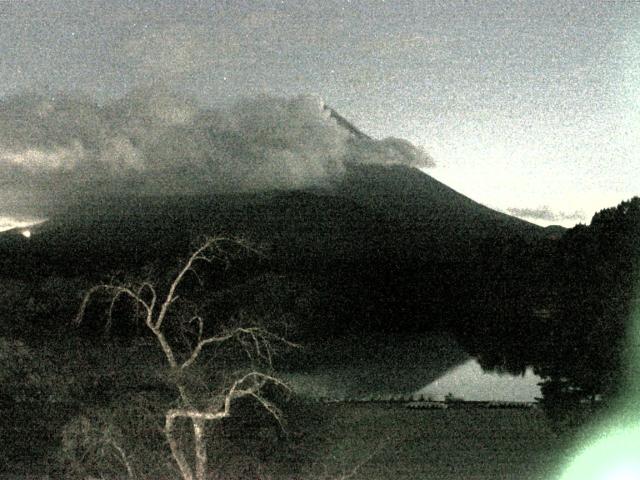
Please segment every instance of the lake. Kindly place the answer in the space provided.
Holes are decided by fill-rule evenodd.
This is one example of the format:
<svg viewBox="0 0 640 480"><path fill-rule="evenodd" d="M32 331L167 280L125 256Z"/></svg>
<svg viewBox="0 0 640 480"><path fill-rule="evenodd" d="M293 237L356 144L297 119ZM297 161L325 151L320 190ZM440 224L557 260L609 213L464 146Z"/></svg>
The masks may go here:
<svg viewBox="0 0 640 480"><path fill-rule="evenodd" d="M485 372L475 359L470 359L460 365L449 370L443 375L420 389L416 393L431 397L435 400L443 400L445 396L450 393L465 400L476 401L516 401L531 402L542 395L538 383L543 380L528 368L524 375L516 376L505 373Z"/></svg>

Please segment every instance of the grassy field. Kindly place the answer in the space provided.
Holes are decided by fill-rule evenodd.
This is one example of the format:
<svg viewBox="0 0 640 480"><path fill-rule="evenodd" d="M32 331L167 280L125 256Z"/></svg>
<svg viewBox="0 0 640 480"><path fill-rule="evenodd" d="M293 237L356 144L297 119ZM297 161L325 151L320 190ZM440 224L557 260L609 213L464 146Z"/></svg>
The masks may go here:
<svg viewBox="0 0 640 480"><path fill-rule="evenodd" d="M372 403L301 403L289 412L288 435L282 436L277 425L265 432L260 429L270 417L259 408L262 418L249 411L238 411L237 417L256 424L227 429L228 434L237 438L230 442L222 430L211 425L209 449L213 471L225 475L213 478L268 480L293 479L331 480L340 478L363 479L547 479L561 461L564 440L555 435L542 411L538 409L482 409L412 410L400 404ZM37 475L47 471L47 456L55 453L62 428L79 410L64 403L51 403L44 400L39 403L0 403L0 478L23 478L27 475ZM100 358L109 360L112 370L125 372L130 385L142 385L144 376L150 371L135 367L147 363L149 359L135 357L133 349L123 356L118 349L111 358L87 348L63 348L67 352L74 352L81 357L65 363L71 365L97 365ZM173 464L162 436L156 441L162 461ZM140 462L150 461L149 450L138 450ZM89 374L97 368L80 368L83 377L94 378ZM59 373L65 378L71 376L67 371ZM162 425L162 417L155 423Z"/></svg>
<svg viewBox="0 0 640 480"><path fill-rule="evenodd" d="M403 407L378 404L338 404L325 406L331 427L325 430L322 442L327 448L304 477L311 478L392 479L548 479L561 458L561 440L551 430L542 412L537 409L487 409L411 410Z"/></svg>
<svg viewBox="0 0 640 480"><path fill-rule="evenodd" d="M284 458L276 454L257 468L251 451L225 451L224 447L211 450L214 478L278 480L383 479L515 479L519 480L551 478L561 459L562 441L551 430L543 413L537 409L481 409L411 410L400 405L370 404L328 404L312 406L316 419L322 419L319 424L305 432L294 441L295 446ZM305 418L295 424L309 426L309 419ZM225 465L216 469L216 456Z"/></svg>

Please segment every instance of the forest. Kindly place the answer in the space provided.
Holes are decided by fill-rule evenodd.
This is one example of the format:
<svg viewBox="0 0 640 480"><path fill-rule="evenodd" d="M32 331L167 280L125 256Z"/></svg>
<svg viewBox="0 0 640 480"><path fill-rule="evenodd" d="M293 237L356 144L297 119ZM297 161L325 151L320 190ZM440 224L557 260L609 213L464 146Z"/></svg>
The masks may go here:
<svg viewBox="0 0 640 480"><path fill-rule="evenodd" d="M3 238L3 289L0 303L2 374L1 408L9 423L2 429L3 442L15 446L2 452L5 465L33 465L55 477L160 478L166 475L187 479L205 478L205 472L258 468L260 461L277 458L293 472L317 465L323 429L327 429L327 412L295 396L277 376L279 369L292 369L309 361L300 345L320 344L333 336L449 332L485 369L520 374L529 366L543 379L541 405L557 432L570 431L590 421L625 388L631 310L636 301L640 253L640 197L597 213L589 224L548 235L529 235L514 231L479 237L470 255L446 262L405 248L379 251L376 238L388 235L376 220L360 222L358 229L372 229L364 248L357 253L343 236L348 228L335 225L320 245L304 243L304 224L295 226L296 235L282 234L274 244L271 226L262 224L266 240L262 245L234 237L198 237L190 243L179 226L167 231L158 244L135 251L126 243L109 242L107 257L97 246L106 235L92 219L92 235L84 239L78 261L69 261L66 243L49 243L47 252L35 249L16 257L7 253L18 244L10 235ZM302 201L312 210L315 202L334 202L334 213L344 207L330 198L287 195L287 202ZM302 459L296 453L310 437L314 446ZM245 215L256 205L242 201L239 208ZM370 210L354 207L369 216ZM109 218L102 225L115 225Z"/></svg>
<svg viewBox="0 0 640 480"><path fill-rule="evenodd" d="M483 311L480 322L469 322L459 329L470 351L476 353L483 367L519 373L530 365L544 380L542 386L543 402L551 416L560 422L580 421L566 417L583 404L607 403L615 399L627 385L630 351L638 341L629 336L633 331L632 319L633 307L637 308L640 259L640 198L636 197L615 207L597 212L588 226L580 224L558 237L532 243L512 242L503 246L488 245L482 272L489 280L471 303ZM466 325L474 325L470 331Z"/></svg>

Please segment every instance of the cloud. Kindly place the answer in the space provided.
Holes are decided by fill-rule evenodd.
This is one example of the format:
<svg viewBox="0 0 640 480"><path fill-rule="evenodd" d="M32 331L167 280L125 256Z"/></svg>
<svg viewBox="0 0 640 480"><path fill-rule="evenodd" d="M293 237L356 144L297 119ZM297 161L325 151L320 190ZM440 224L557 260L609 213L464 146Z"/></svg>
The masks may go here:
<svg viewBox="0 0 640 480"><path fill-rule="evenodd" d="M0 189L34 194L48 201L85 191L109 193L198 193L266 189L287 189L329 184L339 178L348 163L402 164L420 167L433 165L433 160L426 153L403 140L392 138L376 140L355 133L339 123L322 101L315 97L277 98L267 96L241 100L223 109L204 108L191 101L159 88L154 90L138 90L108 104L100 105L87 99L62 95L54 98L35 95L22 95L0 101Z"/></svg>
<svg viewBox="0 0 640 480"><path fill-rule="evenodd" d="M18 228L22 228L29 227L43 223L45 220L40 218L34 217L28 218L24 217L8 216L0 216L0 232L2 232Z"/></svg>
<svg viewBox="0 0 640 480"><path fill-rule="evenodd" d="M22 169L33 172L37 172L43 169L52 168L58 170L73 170L81 160L84 155L83 147L76 141L71 149L58 146L50 150L46 150L34 148L30 148L19 152L7 150L0 154L0 158L6 162L14 165L16 169Z"/></svg>
<svg viewBox="0 0 640 480"><path fill-rule="evenodd" d="M542 206L535 208L508 208L507 212L514 216L527 218L537 220L552 221L556 221L560 222L565 221L579 221L585 219L585 214L579 211L573 212L565 212L561 211L555 212L551 210L549 206Z"/></svg>
<svg viewBox="0 0 640 480"><path fill-rule="evenodd" d="M436 165L432 157L422 149L414 146L408 141L391 137L378 141L372 141L371 139L359 137L355 137L350 140L349 160L361 164L381 164L385 165L402 164L418 168L428 168Z"/></svg>

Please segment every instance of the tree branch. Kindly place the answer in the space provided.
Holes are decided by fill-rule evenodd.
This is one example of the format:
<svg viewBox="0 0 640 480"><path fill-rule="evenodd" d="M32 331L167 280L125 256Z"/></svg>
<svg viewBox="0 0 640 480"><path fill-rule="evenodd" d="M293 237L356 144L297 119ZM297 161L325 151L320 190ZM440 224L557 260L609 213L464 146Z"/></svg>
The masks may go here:
<svg viewBox="0 0 640 480"><path fill-rule="evenodd" d="M143 307L147 314L147 319L152 318L152 307L148 304L137 294L128 287L108 284L100 284L102 285L97 285L88 290L84 297L78 312L74 319L74 323L79 324L81 323L89 303L94 294L102 290L112 293L112 297L109 310L109 316L111 317L114 303L120 296L125 295L129 297L137 304ZM109 317L109 324L111 319Z"/></svg>
<svg viewBox="0 0 640 480"><path fill-rule="evenodd" d="M249 348L245 346L242 340L243 335L249 336L253 343L257 355L265 360L271 365L272 351L270 341L281 343L292 348L299 348L299 345L258 327L239 327L219 336L210 337L205 339L201 339L202 329L202 319L198 316L194 316L191 321L197 320L199 325L199 334L197 343L189 357L179 368L183 369L187 368L195 362L203 348L208 344L217 343L223 343L235 337L241 342L250 358L252 358Z"/></svg>
<svg viewBox="0 0 640 480"><path fill-rule="evenodd" d="M157 330L161 327L170 306L177 298L176 291L188 272L193 271L194 264L199 261L204 261L211 264L215 259L223 258L212 254L208 256L204 253L214 247L220 252L219 244L223 242L234 242L234 240L224 237L208 237L201 246L194 251L177 275L169 287L169 291L162 305L154 326Z"/></svg>
<svg viewBox="0 0 640 480"><path fill-rule="evenodd" d="M183 480L204 480L206 473L207 456L205 432L206 422L222 419L230 415L233 400L249 396L259 402L268 413L273 416L283 429L282 413L278 407L260 393L267 382L289 390L288 386L276 377L256 371L251 371L233 382L222 397L222 404L218 403L214 410L197 408L197 398L193 401L183 372L194 364L206 346L212 344L220 344L236 338L252 362L255 357L271 367L275 343L295 348L300 346L260 327L242 326L228 330L223 330L221 334L204 338L204 318L197 313L186 322L182 321L182 328L192 323L196 324L196 341L187 340L189 351L185 360L179 362L162 328L172 305L179 299L178 290L188 273L192 272L201 285L203 280L194 269L196 263L220 261L229 264L229 253L222 248L224 242L234 243L247 250L260 253L240 241L224 237L209 237L190 256L170 283L166 296L159 298L156 288L150 281L141 282L135 289L125 285L103 284L92 287L85 295L75 320L78 324L82 321L91 298L99 291L105 291L111 295L108 313L107 329L110 327L114 309L119 297L126 296L133 300L136 306L136 317L140 316L139 307L143 309L145 324L154 335L168 362L180 399L180 408L172 408L165 412L164 432L173 457L177 464ZM190 465L174 435L175 422L181 418L190 420L193 428L194 440L195 466ZM135 473L126 464L130 477ZM125 461L124 451L118 451Z"/></svg>

